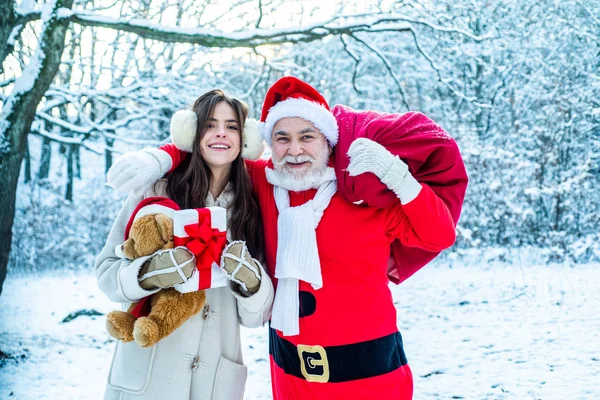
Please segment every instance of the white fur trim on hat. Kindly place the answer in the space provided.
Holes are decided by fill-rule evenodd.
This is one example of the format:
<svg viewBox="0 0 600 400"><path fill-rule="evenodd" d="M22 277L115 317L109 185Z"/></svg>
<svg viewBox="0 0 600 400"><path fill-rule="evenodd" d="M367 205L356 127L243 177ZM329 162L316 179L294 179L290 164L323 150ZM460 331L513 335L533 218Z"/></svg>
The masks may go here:
<svg viewBox="0 0 600 400"><path fill-rule="evenodd" d="M192 152L193 145L197 130L197 117L196 113L190 110L179 110L172 116L170 127L171 139L178 149L187 152ZM260 158L264 150L265 146L260 131L257 120L248 118L245 122L242 134L242 158L254 160Z"/></svg>
<svg viewBox="0 0 600 400"><path fill-rule="evenodd" d="M178 149L188 152L192 152L192 151L197 129L197 117L196 113L190 110L178 110L171 118L170 130L172 142L176 145Z"/></svg>
<svg viewBox="0 0 600 400"><path fill-rule="evenodd" d="M267 144L271 145L271 137L274 125L281 119L288 117L300 117L312 123L325 137L332 147L337 144L339 135L337 122L334 116L329 110L317 103L305 99L297 98L289 98L285 100L277 103L269 110L266 120L262 126L262 132L264 140Z"/></svg>
<svg viewBox="0 0 600 400"><path fill-rule="evenodd" d="M163 214L172 219L175 211L174 209L163 205L157 204L150 204L143 207L138 210L134 217L134 221L136 221L142 217L147 215L154 214Z"/></svg>

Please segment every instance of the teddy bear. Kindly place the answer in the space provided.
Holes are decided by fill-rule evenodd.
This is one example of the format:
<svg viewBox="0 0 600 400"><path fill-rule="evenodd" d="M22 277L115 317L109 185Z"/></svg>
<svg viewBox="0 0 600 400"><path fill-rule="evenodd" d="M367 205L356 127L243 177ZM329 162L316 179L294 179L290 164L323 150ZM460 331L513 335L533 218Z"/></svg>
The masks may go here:
<svg viewBox="0 0 600 400"><path fill-rule="evenodd" d="M148 315L137 318L132 313L139 302L132 303L127 311L113 311L108 314L106 324L108 333L113 337L124 342L134 341L142 347L150 347L171 333L204 307L206 300L206 295L204 290L187 293L181 293L173 288L167 288L159 291L151 296L149 302L150 310ZM143 216L133 222L130 229L128 238L120 247L121 255L131 260L156 253L157 251L172 249L174 245L173 222L168 216L160 213L156 213ZM184 267L186 275L190 276L196 267L193 259ZM163 256L170 256L166 251ZM143 281L139 285L144 287ZM161 256L160 252L155 257ZM153 287L145 287L146 290Z"/></svg>

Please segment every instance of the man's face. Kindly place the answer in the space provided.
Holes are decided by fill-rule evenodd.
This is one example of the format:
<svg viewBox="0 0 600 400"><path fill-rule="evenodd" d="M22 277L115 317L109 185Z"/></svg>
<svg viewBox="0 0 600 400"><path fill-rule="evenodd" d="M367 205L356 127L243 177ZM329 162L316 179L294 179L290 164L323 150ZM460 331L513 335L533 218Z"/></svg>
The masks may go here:
<svg viewBox="0 0 600 400"><path fill-rule="evenodd" d="M313 175L320 174L326 169L331 150L330 146L322 133L310 122L298 117L291 117L281 119L275 124L271 138L272 142L272 159L276 170L293 179L301 180Z"/></svg>

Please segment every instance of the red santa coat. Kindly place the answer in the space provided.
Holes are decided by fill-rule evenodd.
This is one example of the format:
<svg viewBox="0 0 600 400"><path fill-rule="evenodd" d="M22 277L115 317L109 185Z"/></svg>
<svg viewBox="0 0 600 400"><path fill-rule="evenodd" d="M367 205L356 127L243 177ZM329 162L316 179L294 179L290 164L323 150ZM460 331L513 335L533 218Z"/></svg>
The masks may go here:
<svg viewBox="0 0 600 400"><path fill-rule="evenodd" d="M398 239L406 245L439 252L453 244L455 237L453 220L446 206L428 186L424 185L422 191L411 203L401 206L398 200L395 205L384 209L354 205L344 200L339 192L334 195L316 230L323 283L322 289L314 290L310 284L300 281L300 335L284 338L278 330L270 329L270 357L274 400L305 399L412 399L412 377L403 349L400 335L396 325L396 312L388 285L387 263L391 241ZM266 181L265 167L273 168L271 161L246 162L259 202L264 225L267 272L274 277L277 246L277 223L278 213L271 184ZM317 190L290 193L290 206L298 206L313 198Z"/></svg>

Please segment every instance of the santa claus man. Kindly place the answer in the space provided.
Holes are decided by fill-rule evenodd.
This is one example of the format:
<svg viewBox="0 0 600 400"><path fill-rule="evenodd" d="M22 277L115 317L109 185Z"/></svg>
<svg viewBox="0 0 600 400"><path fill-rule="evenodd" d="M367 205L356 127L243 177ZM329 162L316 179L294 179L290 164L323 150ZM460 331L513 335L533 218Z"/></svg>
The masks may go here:
<svg viewBox="0 0 600 400"><path fill-rule="evenodd" d="M269 90L262 109L261 126L265 141L272 147L272 159L246 162L261 209L265 231L266 267L276 286L276 292L269 332L269 346L273 397L278 400L299 399L411 399L413 390L412 377L396 322L396 311L388 285L388 264L391 243L397 240L405 247L420 248L427 252L436 253L452 245L455 239L455 222L445 202L427 185L416 181L405 162L374 141L363 137L352 141L347 153L347 172L352 178L371 173L395 196L394 203L382 208L347 202L339 192L332 154L339 138L338 122L324 98L311 86L293 77L279 79ZM120 160L108 180L117 189L130 184L127 177L135 171L132 161ZM182 155L174 146L165 146L172 169ZM146 172L152 162L149 157L147 165L136 164Z"/></svg>

